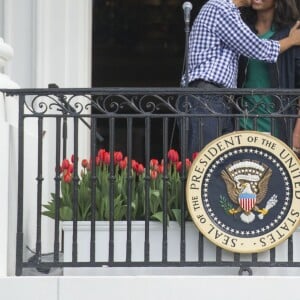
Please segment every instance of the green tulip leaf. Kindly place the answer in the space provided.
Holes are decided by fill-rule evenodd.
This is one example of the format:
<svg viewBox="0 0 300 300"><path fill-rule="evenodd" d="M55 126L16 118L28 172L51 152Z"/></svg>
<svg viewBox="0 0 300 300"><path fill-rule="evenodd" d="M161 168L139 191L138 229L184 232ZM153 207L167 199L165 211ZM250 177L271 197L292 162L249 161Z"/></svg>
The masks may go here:
<svg viewBox="0 0 300 300"><path fill-rule="evenodd" d="M152 215L151 214L151 218L152 220L156 220L162 222L163 222L163 213L164 212L160 211L156 213ZM167 214L167 223L169 223L169 217Z"/></svg>
<svg viewBox="0 0 300 300"><path fill-rule="evenodd" d="M65 221L69 221L72 220L73 216L73 210L69 207L62 207L60 210L60 216L61 220Z"/></svg>
<svg viewBox="0 0 300 300"><path fill-rule="evenodd" d="M180 224L181 224L181 209L173 209L171 210L174 216L176 221Z"/></svg>

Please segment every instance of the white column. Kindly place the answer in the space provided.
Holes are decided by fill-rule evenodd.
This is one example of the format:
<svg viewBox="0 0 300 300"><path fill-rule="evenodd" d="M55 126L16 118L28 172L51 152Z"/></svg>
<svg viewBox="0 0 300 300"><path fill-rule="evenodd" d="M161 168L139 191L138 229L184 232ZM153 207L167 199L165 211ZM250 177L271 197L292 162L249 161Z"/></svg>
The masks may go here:
<svg viewBox="0 0 300 300"><path fill-rule="evenodd" d="M92 0L43 0L41 1L36 1L35 14L35 26L36 78L35 87L46 87L50 83L55 83L61 88L91 87L91 59L92 49L91 45L92 27ZM55 124L51 119L45 121L44 127L45 133L43 140L45 152L44 153L44 171L49 170L49 177L44 179L43 200L50 200L50 193L54 191L53 171L55 164ZM89 157L90 132L82 123L79 128L79 159ZM53 238L53 234L48 228L53 228L52 220L48 218L43 218L42 233L44 237ZM68 121L68 148L67 157L70 157L73 152L73 122ZM53 251L53 242L43 240L43 252L48 252ZM84 102L84 98L77 98L78 101Z"/></svg>
<svg viewBox="0 0 300 300"><path fill-rule="evenodd" d="M36 10L36 62L36 87L45 87L50 83L55 83L62 87L90 87L91 83L91 38L92 32L91 28L92 24L92 0L45 0L41 1L37 1Z"/></svg>
<svg viewBox="0 0 300 300"><path fill-rule="evenodd" d="M59 87L64 88L91 87L91 81L92 27L92 0L45 0L36 2L36 34L36 81L35 86L40 87L46 87L50 83L56 83ZM81 135L80 139L79 152L82 156L89 157L89 132L83 124L79 129ZM72 127L70 123L68 135L69 139L68 149L73 149L72 136ZM54 135L53 126L49 126L46 130L50 137ZM53 161L50 161L51 166L53 169ZM50 146L54 143L49 140ZM79 101L85 101L82 97ZM45 147L46 143L49 141L45 139Z"/></svg>
<svg viewBox="0 0 300 300"><path fill-rule="evenodd" d="M11 149L11 145L9 137L9 132L10 124L13 124L17 119L15 115L17 116L18 106L16 111L16 99L12 97L6 97L2 92L0 95L0 133L1 139L0 156L2 161L0 171L0 237L1 235L0 244L0 276L6 276L8 269L8 252L9 212L9 174L11 174L9 164ZM10 79L7 75L2 72L6 64L13 56L13 50L11 46L5 43L1 37L0 39L0 71L0 89L12 88L14 89L18 88L18 85Z"/></svg>
<svg viewBox="0 0 300 300"><path fill-rule="evenodd" d="M92 0L0 0L0 18L0 30L6 42L14 48L14 59L3 68L7 74L18 82L22 88L47 88L49 83L55 83L62 88L91 87L92 23ZM43 184L43 198L45 202L50 199L50 194L54 189L53 173L55 162L55 127L49 119L45 119L44 126L45 134L43 138L44 151L43 156L43 170L45 177ZM27 183L36 176L36 166L31 164L31 168L24 178L24 242L33 249L35 248L35 228L36 194L30 199L30 195L35 193ZM36 127L35 120L26 120L25 133L25 139L30 146L25 145L25 157L24 164L30 164L36 153ZM42 242L43 247L42 252L53 252L53 225L50 219L43 217L42 234L47 240ZM89 157L89 130L81 124L80 129L80 139L79 148L80 158ZM68 136L68 157L73 151L73 134L72 122L70 122ZM11 227L13 232L9 237L11 247L15 246L15 228ZM15 147L10 156L14 158L11 162L15 167L17 162L17 152ZM16 214L16 207L9 207L9 218L14 218ZM14 253L9 256L9 267L14 265ZM17 131L13 130L11 141L15 139ZM9 268L9 274L14 274L14 268ZM11 191L10 197L15 197L15 191Z"/></svg>

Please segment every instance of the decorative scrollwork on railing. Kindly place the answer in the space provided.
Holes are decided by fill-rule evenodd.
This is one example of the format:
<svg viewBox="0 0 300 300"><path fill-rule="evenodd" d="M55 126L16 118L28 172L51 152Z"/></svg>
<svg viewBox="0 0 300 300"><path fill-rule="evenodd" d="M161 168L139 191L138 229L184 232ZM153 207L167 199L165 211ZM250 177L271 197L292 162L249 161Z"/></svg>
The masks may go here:
<svg viewBox="0 0 300 300"><path fill-rule="evenodd" d="M143 113L157 113L159 112L176 113L176 103L177 99L176 95L164 95L164 97L159 95L145 95L140 98L139 105L140 111Z"/></svg>
<svg viewBox="0 0 300 300"><path fill-rule="evenodd" d="M26 99L24 104L28 111L34 114L42 115L46 113L49 109L49 100L53 102L50 102L51 103L57 103L55 104L59 106L59 104L54 97L47 95L49 96L40 96L38 95L31 99Z"/></svg>
<svg viewBox="0 0 300 300"><path fill-rule="evenodd" d="M263 112L263 114L272 116L279 115L292 115L297 114L299 103L299 95L279 95L267 93L263 94L254 93L247 95L241 95L236 92L231 94L228 92L224 94L208 92L202 90L197 93L192 93L187 91L176 94L175 92L167 94L151 93L136 92L132 94L124 89L124 93L112 94L107 94L103 93L99 94L88 93L74 94L59 94L55 95L43 93L27 99L24 104L29 112L39 115L48 114L61 114L69 116L84 114L105 114L109 115L114 114L153 114L162 113L175 114L193 113L195 106L201 106L207 114L218 115L222 114L223 109L217 109L214 102L217 96L224 99L223 106L230 105L234 114L245 116L256 116Z"/></svg>
<svg viewBox="0 0 300 300"><path fill-rule="evenodd" d="M227 106L229 105L232 100L231 96L209 95L202 93L199 95L185 95L178 98L178 104L177 113L197 114L201 113L206 114L218 115L222 114L222 112L226 111ZM216 103L217 100L217 105Z"/></svg>
<svg viewBox="0 0 300 300"><path fill-rule="evenodd" d="M233 105L236 113L248 116L252 114L256 115L260 113L272 115L287 115L296 114L299 104L298 105L299 97L297 96L293 96L271 95L273 96L257 95L263 97L256 98L251 95L237 96L234 99Z"/></svg>
<svg viewBox="0 0 300 300"><path fill-rule="evenodd" d="M40 115L47 114L53 114L74 115L78 115L84 113L88 113L88 105L83 103L86 102L90 104L91 100L90 96L84 95L74 95L69 97L62 95L63 96L45 95L39 95L30 99L26 99L24 104L28 111L34 114Z"/></svg>
<svg viewBox="0 0 300 300"><path fill-rule="evenodd" d="M66 105L68 110L73 113L78 114L87 113L89 112L88 107L88 106L91 102L92 101L91 96L87 95L79 95L81 96L76 95L68 98L67 97L67 101Z"/></svg>
<svg viewBox="0 0 300 300"><path fill-rule="evenodd" d="M160 112L177 113L176 104L176 96L172 95L166 95L162 96L154 94L146 95L119 95L97 96L91 105L94 110L94 113L100 112L105 114L120 113L152 114Z"/></svg>
<svg viewBox="0 0 300 300"><path fill-rule="evenodd" d="M136 106L135 101L136 95L131 98L125 95L100 95L102 96L98 96L94 97L93 102L92 100L91 106L93 109L93 113L111 114L116 113L121 113L125 111L129 108L132 112L138 113L139 111L138 107Z"/></svg>

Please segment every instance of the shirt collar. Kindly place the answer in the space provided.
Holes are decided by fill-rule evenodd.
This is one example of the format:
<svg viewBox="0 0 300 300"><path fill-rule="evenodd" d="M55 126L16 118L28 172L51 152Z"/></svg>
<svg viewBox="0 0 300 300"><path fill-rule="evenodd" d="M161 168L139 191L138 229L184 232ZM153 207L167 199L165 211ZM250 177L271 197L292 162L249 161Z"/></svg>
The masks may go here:
<svg viewBox="0 0 300 300"><path fill-rule="evenodd" d="M232 9L239 11L240 11L238 7L237 7L233 1L234 0L224 0L227 2L231 5Z"/></svg>

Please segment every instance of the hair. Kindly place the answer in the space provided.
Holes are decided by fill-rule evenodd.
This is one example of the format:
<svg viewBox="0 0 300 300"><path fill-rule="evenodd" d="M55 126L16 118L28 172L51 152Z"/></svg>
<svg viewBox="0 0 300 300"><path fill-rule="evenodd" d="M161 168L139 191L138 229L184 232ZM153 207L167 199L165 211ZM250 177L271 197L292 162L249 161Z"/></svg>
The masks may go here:
<svg viewBox="0 0 300 300"><path fill-rule="evenodd" d="M275 27L276 30L279 30L287 26L291 26L299 19L300 15L299 9L295 0L275 0L275 7L273 23ZM242 10L242 16L244 20L250 27L254 27L254 26L256 22L256 13L257 13L254 9L250 8L247 7Z"/></svg>

